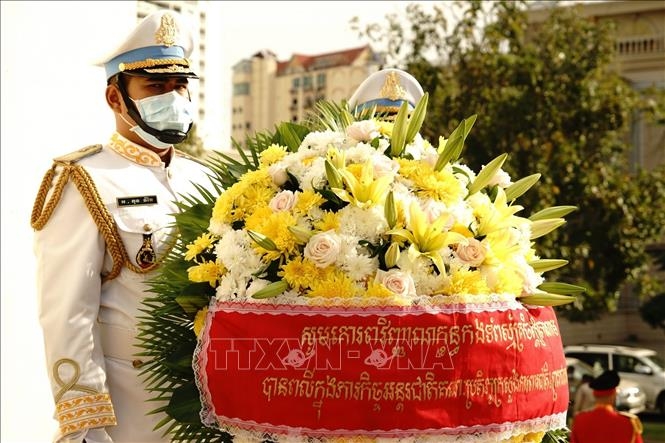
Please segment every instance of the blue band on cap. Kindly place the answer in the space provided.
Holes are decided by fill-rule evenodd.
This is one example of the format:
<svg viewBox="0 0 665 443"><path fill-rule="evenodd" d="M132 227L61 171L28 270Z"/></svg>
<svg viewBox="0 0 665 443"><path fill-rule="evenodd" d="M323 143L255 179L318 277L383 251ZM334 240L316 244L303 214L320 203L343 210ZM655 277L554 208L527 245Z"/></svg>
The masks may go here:
<svg viewBox="0 0 665 443"><path fill-rule="evenodd" d="M382 98L380 99L376 99L365 102L356 106L356 111L361 111L370 108L375 107L380 108L387 107L391 108L396 107L398 108L401 107L402 103L407 102L412 110L416 106L409 101L400 99L398 100L393 100Z"/></svg>
<svg viewBox="0 0 665 443"><path fill-rule="evenodd" d="M122 63L130 63L142 61L149 59L183 58L185 58L184 49L179 46L163 46L151 46L135 49L116 56L104 65L106 71L107 79L120 72L119 65Z"/></svg>

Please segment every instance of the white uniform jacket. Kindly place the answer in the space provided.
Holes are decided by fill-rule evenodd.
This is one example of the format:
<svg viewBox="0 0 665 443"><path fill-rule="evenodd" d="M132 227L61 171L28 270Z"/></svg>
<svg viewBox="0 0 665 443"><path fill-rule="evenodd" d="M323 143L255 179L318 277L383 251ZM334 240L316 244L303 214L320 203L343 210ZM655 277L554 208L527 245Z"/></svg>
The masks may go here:
<svg viewBox="0 0 665 443"><path fill-rule="evenodd" d="M144 274L131 271L125 266L116 278L102 283L102 275L108 274L113 264L104 240L79 191L70 179L63 191L60 200L47 223L35 233L35 248L40 322L43 329L47 365L60 428L55 442L124 442L145 443L169 440L152 429L164 416L146 414L162 404L145 401L150 398L139 375L141 362L135 355L140 350L136 345L137 318L142 299L148 296L146 280L155 276L155 271ZM157 154L139 146L115 133L99 152L81 158L76 164L83 166L93 180L100 197L114 219L131 263L138 265L136 256L146 240L153 247L158 261L169 248L168 236L177 206L173 203L184 195L199 195L192 183L210 187L209 172L204 166L172 151L170 165L166 167Z"/></svg>

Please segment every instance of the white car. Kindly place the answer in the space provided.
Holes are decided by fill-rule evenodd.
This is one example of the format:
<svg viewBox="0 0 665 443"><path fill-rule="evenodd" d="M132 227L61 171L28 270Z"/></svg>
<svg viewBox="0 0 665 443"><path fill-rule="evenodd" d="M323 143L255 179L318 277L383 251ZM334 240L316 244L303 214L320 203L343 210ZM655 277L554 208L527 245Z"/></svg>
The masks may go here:
<svg viewBox="0 0 665 443"><path fill-rule="evenodd" d="M665 416L665 360L655 351L650 349L615 345L606 345L586 344L584 345L572 345L564 347L565 357L574 357L586 363L596 370L614 369L618 372L622 380L627 380L637 383L646 395L646 411L656 411Z"/></svg>
<svg viewBox="0 0 665 443"><path fill-rule="evenodd" d="M624 411L636 414L645 411L646 397L644 391L640 388L638 384L628 380L622 379L617 389L616 406L617 410ZM595 372L593 367L576 358L566 357L568 373L569 397L569 417L572 412L573 402L575 395L584 375L598 376L602 370Z"/></svg>

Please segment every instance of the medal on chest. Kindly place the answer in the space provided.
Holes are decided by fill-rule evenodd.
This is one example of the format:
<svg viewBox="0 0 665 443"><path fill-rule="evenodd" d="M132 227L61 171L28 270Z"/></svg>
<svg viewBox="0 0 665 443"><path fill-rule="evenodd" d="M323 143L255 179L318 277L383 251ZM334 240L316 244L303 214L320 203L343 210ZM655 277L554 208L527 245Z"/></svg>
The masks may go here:
<svg viewBox="0 0 665 443"><path fill-rule="evenodd" d="M148 268L154 264L156 260L156 255L153 247L152 240L152 233L143 233L143 239L142 244L138 251L136 255L136 261L139 266L144 269Z"/></svg>

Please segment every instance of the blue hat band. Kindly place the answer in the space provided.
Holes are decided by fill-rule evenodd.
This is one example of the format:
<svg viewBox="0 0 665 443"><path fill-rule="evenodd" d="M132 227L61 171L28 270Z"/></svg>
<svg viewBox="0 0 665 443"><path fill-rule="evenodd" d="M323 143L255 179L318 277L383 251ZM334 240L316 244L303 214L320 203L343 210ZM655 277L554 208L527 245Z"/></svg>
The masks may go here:
<svg viewBox="0 0 665 443"><path fill-rule="evenodd" d="M400 108L403 102L409 103L410 107L414 109L415 105L407 100L400 99L396 100L381 98L368 101L358 105L356 108L356 111L360 111L374 107L378 109L385 108Z"/></svg>
<svg viewBox="0 0 665 443"><path fill-rule="evenodd" d="M104 65L107 77L108 78L120 72L121 72L120 65L123 64L139 62L151 59L159 60L160 59L168 59L177 58L184 59L185 57L183 48L179 46L149 46L126 52L115 57Z"/></svg>

